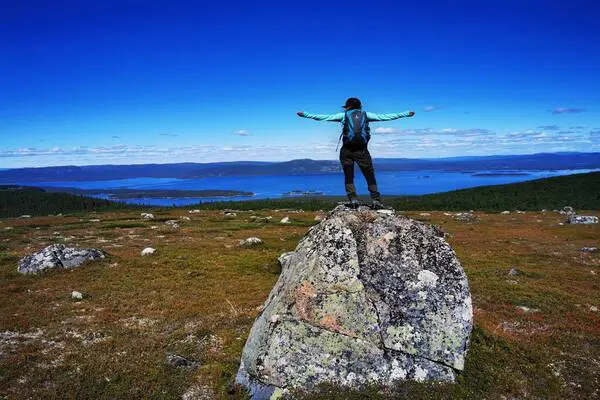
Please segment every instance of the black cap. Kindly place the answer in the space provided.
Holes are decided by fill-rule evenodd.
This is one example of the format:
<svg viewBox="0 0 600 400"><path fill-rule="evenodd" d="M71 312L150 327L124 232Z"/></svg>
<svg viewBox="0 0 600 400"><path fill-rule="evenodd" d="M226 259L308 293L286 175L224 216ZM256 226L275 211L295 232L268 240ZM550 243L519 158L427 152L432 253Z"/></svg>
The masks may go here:
<svg viewBox="0 0 600 400"><path fill-rule="evenodd" d="M343 108L350 109L358 109L362 108L361 101L357 98L353 98L353 97L347 99L344 106L342 106Z"/></svg>

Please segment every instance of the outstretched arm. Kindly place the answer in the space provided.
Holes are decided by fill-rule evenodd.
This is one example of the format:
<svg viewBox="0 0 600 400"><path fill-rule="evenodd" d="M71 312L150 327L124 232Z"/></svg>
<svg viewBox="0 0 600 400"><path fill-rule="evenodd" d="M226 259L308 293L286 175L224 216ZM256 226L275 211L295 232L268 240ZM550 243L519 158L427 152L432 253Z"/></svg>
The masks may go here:
<svg viewBox="0 0 600 400"><path fill-rule="evenodd" d="M323 114L310 114L305 112L299 111L301 112L297 112L297 115L301 117L308 118L320 121L329 121L340 122L342 121L344 117L344 113L330 114L331 115Z"/></svg>
<svg viewBox="0 0 600 400"><path fill-rule="evenodd" d="M412 111L405 111L407 112L399 113L379 114L368 112L367 113L367 117L368 121L388 121L406 117L411 117L415 115L416 114Z"/></svg>

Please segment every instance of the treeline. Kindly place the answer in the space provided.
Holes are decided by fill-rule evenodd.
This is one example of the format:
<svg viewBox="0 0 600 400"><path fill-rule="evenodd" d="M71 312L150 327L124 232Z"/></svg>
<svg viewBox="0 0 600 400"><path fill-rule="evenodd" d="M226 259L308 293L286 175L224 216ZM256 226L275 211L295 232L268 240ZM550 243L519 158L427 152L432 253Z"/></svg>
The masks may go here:
<svg viewBox="0 0 600 400"><path fill-rule="evenodd" d="M417 196L390 196L384 197L385 204L399 210L476 210L485 211L554 209L569 205L577 209L600 210L600 172L588 173L548 178L519 183L488 186L458 190L442 193ZM305 210L328 210L338 202L346 200L342 197L309 197L305 198L254 200L250 201L203 203L192 208L213 209L221 209L228 208L245 210L252 209L281 209L285 208L294 209L301 208Z"/></svg>
<svg viewBox="0 0 600 400"><path fill-rule="evenodd" d="M82 211L100 211L129 208L132 207L131 205L99 199L64 193L50 193L40 188L10 185L8 186L0 186L0 217L4 218L9 217L17 217L24 214L31 215L46 215Z"/></svg>

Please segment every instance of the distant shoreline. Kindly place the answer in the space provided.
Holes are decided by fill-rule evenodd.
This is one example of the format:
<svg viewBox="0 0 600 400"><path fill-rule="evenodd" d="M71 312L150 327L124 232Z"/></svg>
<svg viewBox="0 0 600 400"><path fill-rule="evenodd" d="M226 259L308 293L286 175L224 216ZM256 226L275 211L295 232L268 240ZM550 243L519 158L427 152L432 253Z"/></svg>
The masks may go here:
<svg viewBox="0 0 600 400"><path fill-rule="evenodd" d="M122 200L144 198L160 198L164 199L185 198L217 198L240 197L251 197L256 194L252 192L233 190L174 190L152 189L83 189L68 187L45 187L41 186L40 188L48 192L60 192L78 195L95 196L105 196L110 200Z"/></svg>

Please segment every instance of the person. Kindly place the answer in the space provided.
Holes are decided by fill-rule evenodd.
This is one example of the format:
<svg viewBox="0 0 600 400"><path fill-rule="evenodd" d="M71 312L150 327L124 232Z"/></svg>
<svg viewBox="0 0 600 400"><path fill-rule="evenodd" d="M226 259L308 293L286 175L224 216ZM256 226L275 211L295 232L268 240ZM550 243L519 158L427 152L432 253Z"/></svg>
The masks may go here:
<svg viewBox="0 0 600 400"><path fill-rule="evenodd" d="M416 114L412 110L400 113L379 114L363 111L361 101L357 98L348 98L343 106L344 112L329 115L323 114L310 114L303 111L296 112L298 116L319 121L330 121L341 122L343 127L340 137L343 142L339 158L344 172L345 190L351 204L355 209L358 205L358 201L354 181L354 162L358 165L367 182L372 201L373 208L383 208L381 201L381 195L378 189L372 159L367 147L370 137L369 122L380 121L388 121L406 117L412 117Z"/></svg>

